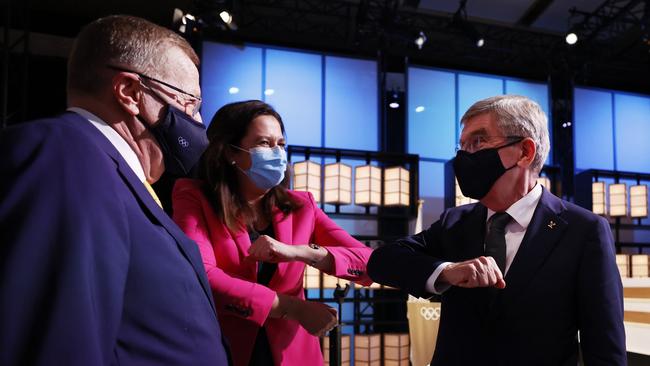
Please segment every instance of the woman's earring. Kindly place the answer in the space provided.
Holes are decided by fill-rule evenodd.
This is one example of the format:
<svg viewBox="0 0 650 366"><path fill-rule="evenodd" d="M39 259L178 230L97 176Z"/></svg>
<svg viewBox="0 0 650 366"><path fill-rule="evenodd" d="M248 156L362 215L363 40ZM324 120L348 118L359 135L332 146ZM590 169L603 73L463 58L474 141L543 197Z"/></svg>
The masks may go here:
<svg viewBox="0 0 650 366"><path fill-rule="evenodd" d="M231 162L231 166L232 164L233 166L237 164L236 163L234 160Z"/></svg>

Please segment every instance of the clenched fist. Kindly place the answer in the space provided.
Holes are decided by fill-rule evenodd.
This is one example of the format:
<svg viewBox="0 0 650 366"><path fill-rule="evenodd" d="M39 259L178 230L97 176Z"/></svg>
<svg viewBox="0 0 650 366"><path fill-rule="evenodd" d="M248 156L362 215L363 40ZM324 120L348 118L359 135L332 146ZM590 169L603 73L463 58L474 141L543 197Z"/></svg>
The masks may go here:
<svg viewBox="0 0 650 366"><path fill-rule="evenodd" d="M249 256L245 259L250 260L268 262L272 263L287 262L296 260L297 252L294 247L295 246L285 244L266 235L261 235L251 246L249 249Z"/></svg>
<svg viewBox="0 0 650 366"><path fill-rule="evenodd" d="M501 289L505 288L506 284L500 269L493 258L481 256L467 261L449 264L440 274L437 281L456 286L468 288L483 287L495 287Z"/></svg>

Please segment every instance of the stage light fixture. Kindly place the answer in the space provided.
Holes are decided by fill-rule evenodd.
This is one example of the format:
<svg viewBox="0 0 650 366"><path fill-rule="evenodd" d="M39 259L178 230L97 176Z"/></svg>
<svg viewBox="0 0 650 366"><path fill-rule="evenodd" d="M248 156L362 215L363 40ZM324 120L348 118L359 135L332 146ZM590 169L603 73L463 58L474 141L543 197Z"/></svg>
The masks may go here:
<svg viewBox="0 0 650 366"><path fill-rule="evenodd" d="M352 168L348 165L339 162L337 163L329 164L325 166L324 195L324 202L327 203L347 205L351 203L352 179Z"/></svg>
<svg viewBox="0 0 650 366"><path fill-rule="evenodd" d="M578 37L576 33L574 32L570 32L566 35L565 40L565 42L569 45L573 45L577 43L578 39Z"/></svg>
<svg viewBox="0 0 650 366"><path fill-rule="evenodd" d="M219 16L224 23L228 25L230 25L231 24L233 19L232 14L225 10L224 10L219 13Z"/></svg>
<svg viewBox="0 0 650 366"><path fill-rule="evenodd" d="M296 162L294 165L294 180L293 189L297 191L304 191L311 192L316 202L321 202L321 165L309 160L300 162Z"/></svg>
<svg viewBox="0 0 650 366"><path fill-rule="evenodd" d="M363 166L359 166L355 168L355 204L364 206L377 205L381 205L381 168L371 165L365 165Z"/></svg>
<svg viewBox="0 0 650 366"><path fill-rule="evenodd" d="M394 91L390 93L389 103L388 106L393 109L396 109L400 107L399 95L398 94L396 91Z"/></svg>
<svg viewBox="0 0 650 366"><path fill-rule="evenodd" d="M626 216L628 211L627 192L627 186L623 182L618 184L611 184L608 186L609 198L609 213L611 217L619 217Z"/></svg>
<svg viewBox="0 0 650 366"><path fill-rule="evenodd" d="M605 183L597 181L592 183L592 212L599 215L605 215L606 211L605 190Z"/></svg>
<svg viewBox="0 0 650 366"><path fill-rule="evenodd" d="M414 41L415 45L417 46L420 51L425 43L426 43L427 39L427 38L423 31L420 31Z"/></svg>
<svg viewBox="0 0 650 366"><path fill-rule="evenodd" d="M486 42L485 38L481 35L474 25L467 20L467 16L466 7L467 0L461 0L459 7L452 17L451 26L458 29L473 42L476 47L481 48L485 46Z"/></svg>
<svg viewBox="0 0 650 366"><path fill-rule="evenodd" d="M643 184L641 185L636 185L630 186L630 216L634 218L641 218L648 217L648 186Z"/></svg>
<svg viewBox="0 0 650 366"><path fill-rule="evenodd" d="M184 13L180 8L175 8L173 12L173 17L172 22L173 26L178 33L185 35L193 31L197 31L199 24L196 17L188 13Z"/></svg>
<svg viewBox="0 0 650 366"><path fill-rule="evenodd" d="M384 171L384 205L389 206L408 206L410 203L410 176L409 171L402 167L398 166L396 167L386 168Z"/></svg>

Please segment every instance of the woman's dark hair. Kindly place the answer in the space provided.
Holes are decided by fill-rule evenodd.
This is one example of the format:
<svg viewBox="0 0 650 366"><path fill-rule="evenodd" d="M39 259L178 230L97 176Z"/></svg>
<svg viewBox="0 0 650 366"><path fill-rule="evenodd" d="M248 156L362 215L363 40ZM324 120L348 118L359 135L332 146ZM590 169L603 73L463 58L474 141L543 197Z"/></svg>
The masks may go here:
<svg viewBox="0 0 650 366"><path fill-rule="evenodd" d="M241 194L237 176L237 167L231 164L226 155L231 146L241 146L241 141L246 135L253 120L260 116L272 116L278 121L283 135L285 135L285 130L283 122L280 116L270 105L258 100L251 100L227 104L219 109L212 119L207 131L209 145L201 158L198 175L200 179L207 183L206 194L211 202L216 214L227 226L233 232L238 231L243 224L250 230L257 219L255 212ZM283 181L277 186L269 190L262 199L262 216L271 217L273 207L277 207L286 215L301 207L300 203L289 196L287 192L290 176L290 170L288 164Z"/></svg>

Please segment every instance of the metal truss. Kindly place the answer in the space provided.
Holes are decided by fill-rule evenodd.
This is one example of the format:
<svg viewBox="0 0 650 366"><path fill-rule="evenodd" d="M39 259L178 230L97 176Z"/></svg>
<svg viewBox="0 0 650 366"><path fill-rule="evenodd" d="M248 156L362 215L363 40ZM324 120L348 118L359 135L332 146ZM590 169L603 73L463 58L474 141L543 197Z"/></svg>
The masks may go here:
<svg viewBox="0 0 650 366"><path fill-rule="evenodd" d="M399 0L361 0L357 1L335 0L239 0L238 5L238 38L249 41L280 43L287 45L376 57L378 52L389 54L405 56L412 60L440 65L448 63L471 69L483 69L487 67L496 72L507 72L518 69L544 77L554 53L565 47L561 35L536 32L522 28L483 23L472 23L486 40L486 45L478 49L462 31L452 25L452 14L425 13L408 6L403 6ZM428 40L422 49L418 50L413 41L420 30L425 33Z"/></svg>
<svg viewBox="0 0 650 366"><path fill-rule="evenodd" d="M235 10L239 28L237 32L226 34L217 31L212 34L217 40L224 40L266 43L381 59L386 57L405 58L413 63L519 76L543 80L557 68L570 68L583 75L582 81L614 87L630 84L637 88L650 77L650 58L646 49L640 48L641 28L640 24L648 19L647 0L608 0L591 15L574 10L574 16L580 16L590 42L581 42L574 48L565 44L563 35L535 31L525 27L473 22L471 24L486 40L485 47L477 48L462 29L455 27L452 21L453 14L428 12L404 5L401 0L237 0ZM428 40L420 51L412 41L420 31L424 32ZM210 30L205 30L204 35L210 38ZM612 37L618 42L612 46Z"/></svg>
<svg viewBox="0 0 650 366"><path fill-rule="evenodd" d="M593 40L600 41L606 41L618 38L625 34L633 28L648 24L649 9L647 0L607 0L591 13L587 13L581 12L575 9L570 10L573 16L583 16L583 21L573 27L580 32L585 42L589 42Z"/></svg>

